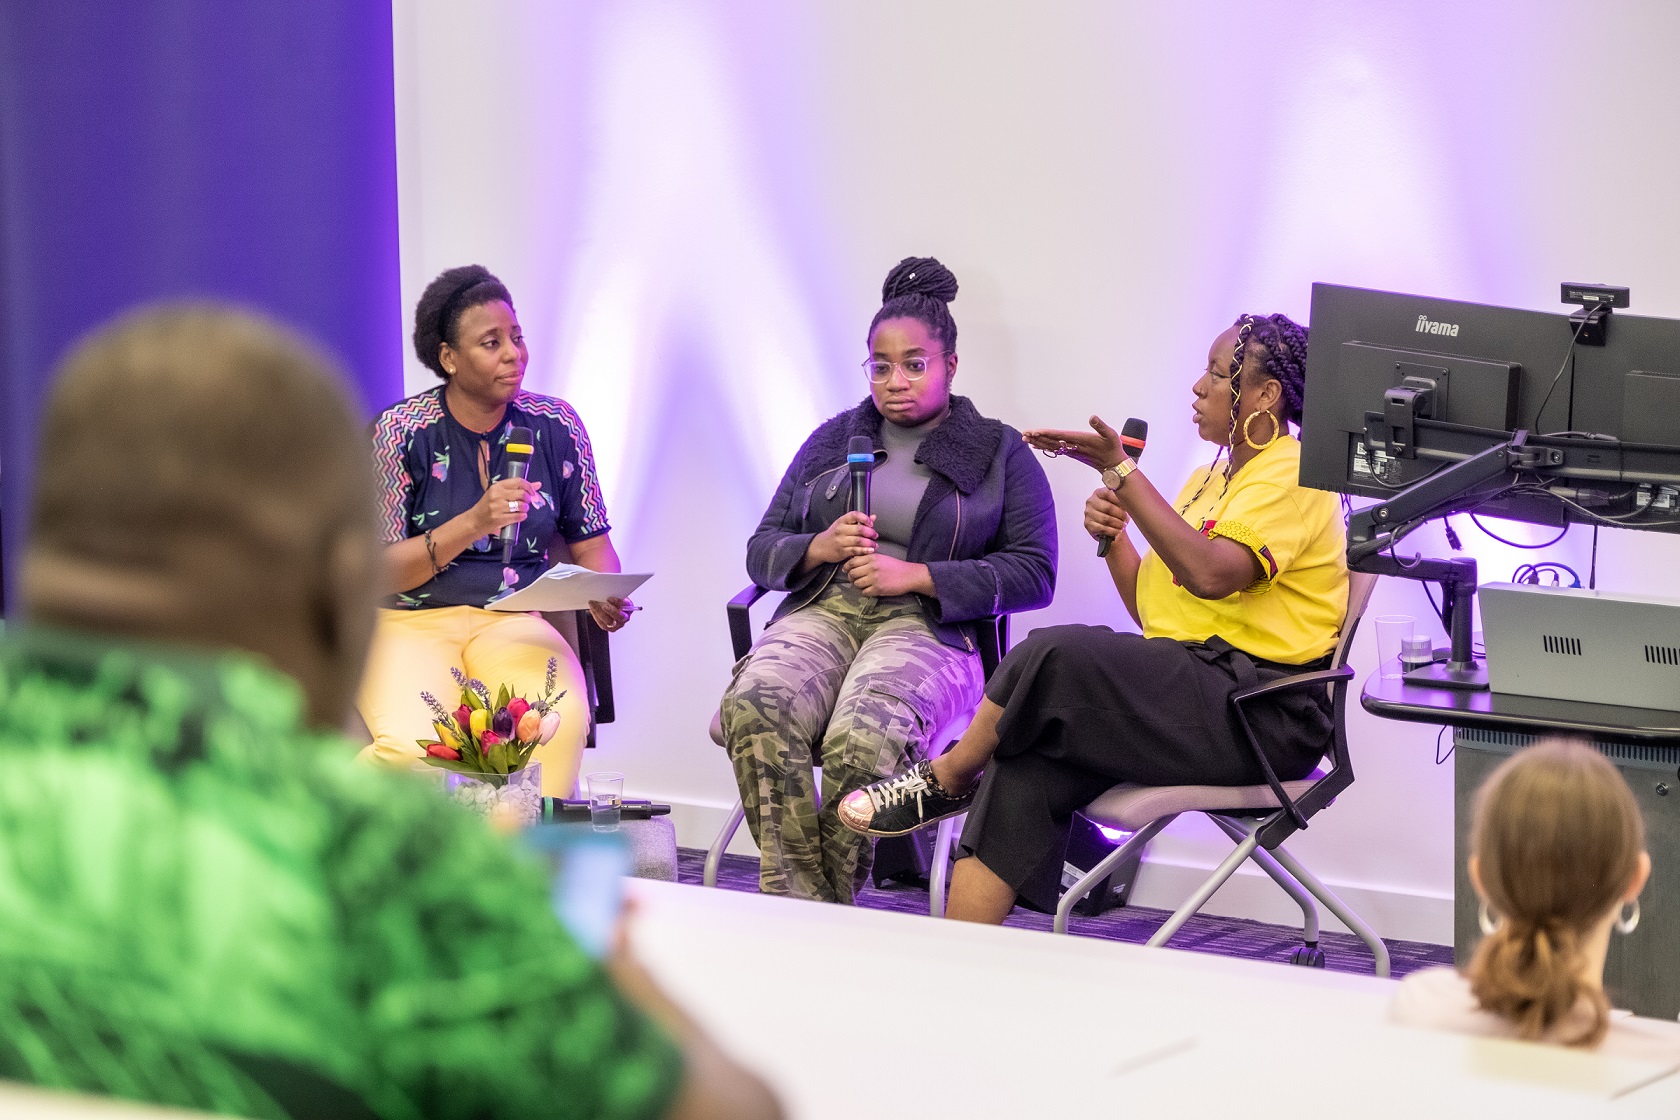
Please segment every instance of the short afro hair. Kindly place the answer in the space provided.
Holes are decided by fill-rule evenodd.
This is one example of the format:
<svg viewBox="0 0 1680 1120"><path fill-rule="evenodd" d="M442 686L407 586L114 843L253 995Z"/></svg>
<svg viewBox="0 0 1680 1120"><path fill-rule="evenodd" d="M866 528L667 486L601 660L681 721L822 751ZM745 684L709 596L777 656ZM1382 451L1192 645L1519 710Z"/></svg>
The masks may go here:
<svg viewBox="0 0 1680 1120"><path fill-rule="evenodd" d="M486 303L501 301L513 306L510 293L503 283L483 266L475 264L448 269L428 284L416 306L413 339L416 354L423 365L445 381L449 376L440 363L439 351L444 342L454 346L458 321L467 310Z"/></svg>

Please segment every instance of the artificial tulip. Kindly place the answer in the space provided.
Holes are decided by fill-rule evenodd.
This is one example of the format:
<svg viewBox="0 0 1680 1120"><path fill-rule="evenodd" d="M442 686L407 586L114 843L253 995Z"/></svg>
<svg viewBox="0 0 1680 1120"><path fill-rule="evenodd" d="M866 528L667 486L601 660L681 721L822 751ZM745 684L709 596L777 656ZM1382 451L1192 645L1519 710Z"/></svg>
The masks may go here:
<svg viewBox="0 0 1680 1120"><path fill-rule="evenodd" d="M560 723L560 716L558 712L551 711L542 717L540 725L539 743L546 744L552 739Z"/></svg>
<svg viewBox="0 0 1680 1120"><path fill-rule="evenodd" d="M432 724L437 733L439 741L443 744L450 747L460 747L460 737L449 725L441 721L437 721Z"/></svg>
<svg viewBox="0 0 1680 1120"><path fill-rule="evenodd" d="M496 734L505 738L512 735L517 717L513 716L509 709L504 707L496 711L491 720L490 727Z"/></svg>
<svg viewBox="0 0 1680 1120"><path fill-rule="evenodd" d="M454 716L457 726L462 729L466 729L469 726L472 709L469 705L463 704L455 710Z"/></svg>
<svg viewBox="0 0 1680 1120"><path fill-rule="evenodd" d="M516 739L528 743L535 740L539 734L541 729L542 715L534 709L528 709L519 718L516 731Z"/></svg>
<svg viewBox="0 0 1680 1120"><path fill-rule="evenodd" d="M458 760L462 757L460 751L440 743L431 743L426 748L426 754L431 756L449 760Z"/></svg>
<svg viewBox="0 0 1680 1120"><path fill-rule="evenodd" d="M484 709L474 709L470 714L469 725L472 736L482 738L489 726L490 713Z"/></svg>
<svg viewBox="0 0 1680 1120"><path fill-rule="evenodd" d="M529 703L521 697L515 697L509 701L506 709L516 723L520 722L530 707Z"/></svg>
<svg viewBox="0 0 1680 1120"><path fill-rule="evenodd" d="M487 730L482 734L481 739L482 748L487 752L493 747L503 742L503 737L493 730Z"/></svg>

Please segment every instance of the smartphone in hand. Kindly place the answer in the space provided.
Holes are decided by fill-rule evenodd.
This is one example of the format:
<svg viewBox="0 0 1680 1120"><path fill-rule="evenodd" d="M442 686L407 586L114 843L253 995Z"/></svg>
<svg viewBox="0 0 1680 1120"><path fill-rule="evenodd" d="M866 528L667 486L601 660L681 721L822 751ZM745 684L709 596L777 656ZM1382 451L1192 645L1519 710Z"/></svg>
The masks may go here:
<svg viewBox="0 0 1680 1120"><path fill-rule="evenodd" d="M624 904L624 880L632 868L629 848L619 833L597 833L586 826L560 825L529 829L521 839L550 859L553 870L551 897L556 917L590 957L601 961L609 953Z"/></svg>

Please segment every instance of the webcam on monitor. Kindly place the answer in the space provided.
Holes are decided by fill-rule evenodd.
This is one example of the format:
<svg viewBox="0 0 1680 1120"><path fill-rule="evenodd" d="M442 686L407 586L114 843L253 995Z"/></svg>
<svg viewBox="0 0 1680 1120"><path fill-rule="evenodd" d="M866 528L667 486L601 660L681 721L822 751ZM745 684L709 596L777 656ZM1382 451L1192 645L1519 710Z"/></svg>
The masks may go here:
<svg viewBox="0 0 1680 1120"><path fill-rule="evenodd" d="M1626 308L1630 306L1630 291L1629 287L1564 282L1561 286L1561 302L1590 307L1603 305L1615 308Z"/></svg>
<svg viewBox="0 0 1680 1120"><path fill-rule="evenodd" d="M1564 282L1561 286L1561 302L1580 305L1582 310L1572 313L1568 319L1576 345L1604 346L1611 308L1626 308L1630 306L1630 288L1615 286Z"/></svg>

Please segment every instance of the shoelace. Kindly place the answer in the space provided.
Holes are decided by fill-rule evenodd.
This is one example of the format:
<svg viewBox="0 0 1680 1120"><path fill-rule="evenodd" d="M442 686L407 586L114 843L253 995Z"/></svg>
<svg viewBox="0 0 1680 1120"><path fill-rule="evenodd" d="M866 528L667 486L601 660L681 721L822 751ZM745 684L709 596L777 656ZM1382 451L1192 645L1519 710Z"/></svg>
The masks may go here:
<svg viewBox="0 0 1680 1120"><path fill-rule="evenodd" d="M922 799L924 794L930 792L930 787L917 770L913 769L877 788L868 788L867 793L876 812L892 807L914 796L918 815L922 814Z"/></svg>

